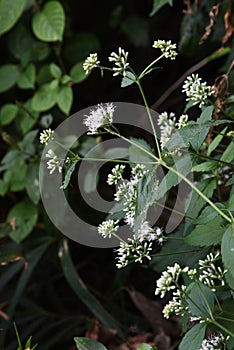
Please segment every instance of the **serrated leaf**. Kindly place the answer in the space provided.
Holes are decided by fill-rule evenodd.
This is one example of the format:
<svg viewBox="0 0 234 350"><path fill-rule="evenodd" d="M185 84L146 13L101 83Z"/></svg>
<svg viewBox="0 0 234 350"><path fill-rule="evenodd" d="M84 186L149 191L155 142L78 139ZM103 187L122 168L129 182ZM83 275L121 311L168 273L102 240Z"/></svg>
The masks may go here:
<svg viewBox="0 0 234 350"><path fill-rule="evenodd" d="M232 161L234 158L234 142L232 141L228 146L224 152L221 157L221 160L228 163Z"/></svg>
<svg viewBox="0 0 234 350"><path fill-rule="evenodd" d="M107 350L107 348L105 346L98 342L92 339L87 338L83 337L75 337L74 340L76 344L78 350Z"/></svg>
<svg viewBox="0 0 234 350"><path fill-rule="evenodd" d="M223 236L221 247L222 260L225 266L229 271L231 274L233 278L234 276L234 224L231 225L230 224Z"/></svg>
<svg viewBox="0 0 234 350"><path fill-rule="evenodd" d="M219 216L213 219L207 223L203 225L197 225L190 235L187 236L184 240L186 244L190 245L203 247L203 246L207 247L221 243L222 237L226 229L222 224L223 224L223 219Z"/></svg>
<svg viewBox="0 0 234 350"><path fill-rule="evenodd" d="M30 163L28 166L27 170L26 179L26 186L27 194L34 204L38 204L38 203L40 199L39 180L39 164L37 163Z"/></svg>
<svg viewBox="0 0 234 350"><path fill-rule="evenodd" d="M62 73L62 72L59 66L54 63L51 63L49 67L50 67L50 72L53 77L56 78L56 79L61 77Z"/></svg>
<svg viewBox="0 0 234 350"><path fill-rule="evenodd" d="M206 202L198 193L193 190L190 194L187 200L186 207L187 222L197 218L197 216L202 208L205 206ZM214 191L216 187L216 179L214 178L210 178L198 183L196 186L205 196L209 198L212 197ZM189 219L192 218L194 219Z"/></svg>
<svg viewBox="0 0 234 350"><path fill-rule="evenodd" d="M169 170L169 171L163 178L160 184L159 183L158 194L157 200L158 199L162 198L169 189L177 185L181 182L181 178L176 174L173 171ZM187 176L190 172L192 168L191 159L189 156L184 156L183 158L179 158L172 167L174 169L180 173L184 176Z"/></svg>
<svg viewBox="0 0 234 350"><path fill-rule="evenodd" d="M39 87L39 88L34 95L32 99L32 109L37 112L39 112L46 111L50 109L55 105L57 100L58 90L57 88L53 89L51 89L51 87L50 83L48 83Z"/></svg>
<svg viewBox="0 0 234 350"><path fill-rule="evenodd" d="M208 206L204 208L199 216L194 222L194 224L198 224L200 225L205 224L209 222L213 219L219 215L217 211L212 207L210 206ZM222 203L215 203L215 204L218 208L222 210L226 210L224 204Z"/></svg>
<svg viewBox="0 0 234 350"><path fill-rule="evenodd" d="M34 89L34 87L36 76L36 69L34 64L30 64L23 73L20 74L17 80L17 84L19 88L24 89Z"/></svg>
<svg viewBox="0 0 234 350"><path fill-rule="evenodd" d="M129 71L126 71L126 75L127 76L123 77L121 84L121 87L126 87L132 85L136 80L136 78L134 74Z"/></svg>
<svg viewBox="0 0 234 350"><path fill-rule="evenodd" d="M61 187L61 189L66 189L68 186L73 172L74 172L77 162L73 162L66 170L65 178Z"/></svg>
<svg viewBox="0 0 234 350"><path fill-rule="evenodd" d="M179 350L199 350L205 335L206 327L206 323L199 323L194 326L186 333L181 342L179 346Z"/></svg>
<svg viewBox="0 0 234 350"><path fill-rule="evenodd" d="M73 99L73 92L71 87L69 86L61 86L59 89L57 97L57 104L61 111L67 115L69 114L72 105Z"/></svg>
<svg viewBox="0 0 234 350"><path fill-rule="evenodd" d="M10 237L17 243L19 243L28 236L31 232L37 221L38 216L37 207L28 201L23 201L18 203L10 210L10 211L7 217L7 222L10 222L13 218L15 221L15 228L16 229L11 232Z"/></svg>
<svg viewBox="0 0 234 350"><path fill-rule="evenodd" d="M222 140L225 135L225 133L227 129L227 127L225 127L220 133L220 134L216 136L210 144L208 148L207 155L209 156L218 146Z"/></svg>
<svg viewBox="0 0 234 350"><path fill-rule="evenodd" d="M6 32L12 28L18 20L22 13L24 9L26 2L26 0L10 0L12 1L6 0L0 0L0 35L4 34Z"/></svg>
<svg viewBox="0 0 234 350"><path fill-rule="evenodd" d="M11 103L10 103L3 105L0 111L0 124L3 125L7 125L12 122L15 118L18 112L18 107L15 105Z"/></svg>
<svg viewBox="0 0 234 350"><path fill-rule="evenodd" d="M204 124L209 121L211 120L213 111L214 111L214 106L209 106L205 108L202 112L200 116L197 120L196 122L199 124Z"/></svg>
<svg viewBox="0 0 234 350"><path fill-rule="evenodd" d="M80 83L85 80L88 76L87 74L86 76L84 69L83 70L83 65L84 61L80 61L82 62L78 62L74 65L73 66L70 71L69 74L73 83Z"/></svg>
<svg viewBox="0 0 234 350"><path fill-rule="evenodd" d="M211 313L213 313L214 307L214 303L215 299L214 294L209 287L205 286L204 284L200 282L196 282L189 285L186 291L188 294L189 298L187 298L187 302L189 306L189 310L192 315L195 316L200 317L203 319L209 318Z"/></svg>
<svg viewBox="0 0 234 350"><path fill-rule="evenodd" d="M162 7L166 5L167 4L171 6L173 5L173 0L154 0L152 11L151 10L150 16L152 16L157 13L160 9Z"/></svg>
<svg viewBox="0 0 234 350"><path fill-rule="evenodd" d="M65 26L65 14L62 5L57 1L48 1L44 6L41 12L35 14L32 21L32 25L33 31L35 35L39 40L47 42L62 41L63 34Z"/></svg>
<svg viewBox="0 0 234 350"><path fill-rule="evenodd" d="M219 165L218 166L217 162L206 161L206 162L199 164L195 165L192 169L192 171L197 172L207 172L217 169Z"/></svg>
<svg viewBox="0 0 234 350"><path fill-rule="evenodd" d="M8 64L0 66L0 93L4 92L8 90L13 86L14 86L17 80L19 73L17 66L12 64Z"/></svg>

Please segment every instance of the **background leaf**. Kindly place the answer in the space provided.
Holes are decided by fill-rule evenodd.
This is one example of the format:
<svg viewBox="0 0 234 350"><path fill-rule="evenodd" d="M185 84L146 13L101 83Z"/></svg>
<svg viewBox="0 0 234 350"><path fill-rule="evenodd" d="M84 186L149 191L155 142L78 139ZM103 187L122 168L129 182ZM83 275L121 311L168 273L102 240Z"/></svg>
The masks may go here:
<svg viewBox="0 0 234 350"><path fill-rule="evenodd" d="M150 16L152 16L160 10L160 8L167 4L171 6L173 5L173 0L154 0L153 7L152 12L151 10Z"/></svg>
<svg viewBox="0 0 234 350"><path fill-rule="evenodd" d="M233 278L234 276L234 224L230 225L229 225L223 237L221 247L222 260L225 266L229 271L231 274Z"/></svg>
<svg viewBox="0 0 234 350"><path fill-rule="evenodd" d="M14 86L17 80L19 73L17 66L12 64L8 64L0 66L0 93L1 93L8 90L13 86Z"/></svg>
<svg viewBox="0 0 234 350"><path fill-rule="evenodd" d="M57 97L57 104L61 111L67 115L69 114L72 105L73 99L73 92L71 87L69 86L63 86L59 88L59 89Z"/></svg>
<svg viewBox="0 0 234 350"><path fill-rule="evenodd" d="M198 323L189 330L185 335L182 340L182 341L179 346L179 350L199 350L205 335L206 325L205 323Z"/></svg>
<svg viewBox="0 0 234 350"><path fill-rule="evenodd" d="M18 107L15 105L11 103L9 103L2 106L2 108L0 110L0 124L2 125L6 125L12 122L12 120L14 120L18 112Z"/></svg>
<svg viewBox="0 0 234 350"><path fill-rule="evenodd" d="M63 34L65 26L65 16L63 8L61 4L57 1L48 1L44 6L41 12L37 13L33 18L32 25L33 31L35 35L39 40L47 42L56 41L62 41Z"/></svg>
<svg viewBox="0 0 234 350"><path fill-rule="evenodd" d="M23 11L26 3L26 0L10 0L12 1L6 0L0 0L0 35L1 35L11 29L15 24L17 22Z"/></svg>
<svg viewBox="0 0 234 350"><path fill-rule="evenodd" d="M87 338L83 337L75 337L74 340L76 344L78 350L107 350L107 348L105 346L98 342L92 339Z"/></svg>

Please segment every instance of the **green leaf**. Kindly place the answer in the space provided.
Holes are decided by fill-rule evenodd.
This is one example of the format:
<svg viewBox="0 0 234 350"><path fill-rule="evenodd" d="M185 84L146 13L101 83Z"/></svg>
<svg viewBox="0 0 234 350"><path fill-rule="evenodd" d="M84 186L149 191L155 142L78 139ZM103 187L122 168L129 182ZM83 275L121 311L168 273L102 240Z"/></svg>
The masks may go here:
<svg viewBox="0 0 234 350"><path fill-rule="evenodd" d="M11 103L8 103L3 106L0 111L0 124L2 125L6 125L12 122L15 118L18 112L18 107L15 105Z"/></svg>
<svg viewBox="0 0 234 350"><path fill-rule="evenodd" d="M182 340L182 341L179 346L179 350L199 350L205 335L206 327L206 323L198 323L189 330L185 335Z"/></svg>
<svg viewBox="0 0 234 350"><path fill-rule="evenodd" d="M197 216L202 208L205 206L206 202L198 193L193 190L190 194L186 204L186 209L187 221L191 221L190 217L191 218L197 218ZM205 196L209 198L212 197L214 191L216 187L216 179L214 178L210 178L198 183L196 186Z"/></svg>
<svg viewBox="0 0 234 350"><path fill-rule="evenodd" d="M16 122L18 125L23 134L27 133L34 125L36 122L39 115L39 113L32 110L32 99L29 99L29 100L25 102L19 110L16 120Z"/></svg>
<svg viewBox="0 0 234 350"><path fill-rule="evenodd" d="M129 39L129 40L133 45L138 47L140 46L147 47L149 44L149 21L146 19L139 16L134 15L127 17L122 23L121 30L126 34Z"/></svg>
<svg viewBox="0 0 234 350"><path fill-rule="evenodd" d="M129 160L133 162L139 162L152 161L152 157L148 154L148 152L154 154L154 152L151 148L149 144L143 139L136 138L132 137L130 137L130 140L134 142L136 145L137 146L131 145L129 148ZM142 148L140 150L139 146L140 147ZM146 152L144 150L145 148Z"/></svg>
<svg viewBox="0 0 234 350"><path fill-rule="evenodd" d="M22 89L34 89L35 82L36 76L36 69L34 64L29 64L31 65L28 65L25 71L18 76L17 83L18 87Z"/></svg>
<svg viewBox="0 0 234 350"><path fill-rule="evenodd" d="M0 66L0 93L4 92L8 90L13 86L14 86L17 80L19 73L17 66L12 64L8 64Z"/></svg>
<svg viewBox="0 0 234 350"><path fill-rule="evenodd" d="M220 133L220 134L216 136L210 144L208 148L207 154L208 156L215 150L222 140L225 135L225 133L227 129L227 127L225 127Z"/></svg>
<svg viewBox="0 0 234 350"><path fill-rule="evenodd" d="M200 116L197 120L197 123L200 124L204 124L212 119L212 114L214 110L214 106L209 106L205 108L202 112Z"/></svg>
<svg viewBox="0 0 234 350"><path fill-rule="evenodd" d="M17 22L23 11L26 3L26 0L11 0L13 1L5 0L0 0L0 35L10 30L15 24Z"/></svg>
<svg viewBox="0 0 234 350"><path fill-rule="evenodd" d="M76 344L78 350L107 350L107 348L105 346L98 342L92 339L87 338L83 337L75 337L74 340Z"/></svg>
<svg viewBox="0 0 234 350"><path fill-rule="evenodd" d="M233 278L234 276L234 224L230 225L229 225L223 237L221 247L222 260L225 266L229 271L231 274Z"/></svg>
<svg viewBox="0 0 234 350"><path fill-rule="evenodd" d="M84 190L86 193L90 193L94 191L95 191L98 181L98 172L96 168L91 168L87 173L85 176L84 181Z"/></svg>
<svg viewBox="0 0 234 350"><path fill-rule="evenodd" d="M176 174L173 171L169 170L168 172L163 178L160 184L159 183L158 195L157 199L159 199L163 197L170 188L177 185L181 182L181 178ZM190 172L192 167L190 156L185 156L183 157L178 159L172 167L174 169L178 172L182 174L183 176L187 176Z"/></svg>
<svg viewBox="0 0 234 350"><path fill-rule="evenodd" d="M72 105L73 99L73 92L71 87L69 86L61 86L59 89L59 91L57 97L57 104L61 111L67 115L69 115L70 110Z"/></svg>
<svg viewBox="0 0 234 350"><path fill-rule="evenodd" d="M15 229L10 235L11 238L17 243L19 243L28 236L31 232L37 221L38 216L37 207L31 203L27 201L24 201L17 203L10 211L7 217L7 222L9 222L13 219L15 219Z"/></svg>
<svg viewBox="0 0 234 350"><path fill-rule="evenodd" d="M202 319L206 319L210 317L210 316L213 312L214 308L214 304L215 298L214 293L206 286L200 282L196 282L189 285L186 291L188 294L187 302L189 305L189 309L190 313L194 316L201 317Z"/></svg>
<svg viewBox="0 0 234 350"><path fill-rule="evenodd" d="M35 35L39 40L47 42L58 41L62 41L63 34L65 26L65 14L62 5L57 1L48 1L44 6L41 12L35 14L32 21L32 25L33 31Z"/></svg>
<svg viewBox="0 0 234 350"><path fill-rule="evenodd" d="M119 324L103 307L102 305L96 298L87 288L77 272L73 264L70 254L68 245L66 239L60 244L59 255L64 275L67 281L70 286L80 299L88 308L105 326L119 330L118 333L121 338L123 337L123 334Z"/></svg>
<svg viewBox="0 0 234 350"><path fill-rule="evenodd" d="M8 252L0 251L0 265L5 265L12 262L15 262L22 259L24 260L24 258L21 252Z"/></svg>
<svg viewBox="0 0 234 350"><path fill-rule="evenodd" d="M80 83L84 81L88 76L89 75L86 75L84 70L83 67L83 62L85 61L81 61L81 62L76 63L71 69L69 73L70 76L73 83Z"/></svg>
<svg viewBox="0 0 234 350"><path fill-rule="evenodd" d="M221 160L228 163L232 161L234 158L234 142L232 141L228 146L222 155Z"/></svg>
<svg viewBox="0 0 234 350"><path fill-rule="evenodd" d="M204 208L199 216L193 223L197 225L198 224L200 225L205 224L209 222L213 219L219 215L217 211L212 207L210 206L208 206ZM218 208L222 210L226 210L226 209L223 203L218 203L218 202L214 204L218 207Z"/></svg>
<svg viewBox="0 0 234 350"><path fill-rule="evenodd" d="M173 0L154 0L153 7L152 12L151 10L150 16L152 16L157 13L160 9L162 7L167 4L171 6L173 5Z"/></svg>
<svg viewBox="0 0 234 350"><path fill-rule="evenodd" d="M139 347L138 346L137 350L157 350L157 348L155 347L150 346L150 345L145 343L143 344Z"/></svg>
<svg viewBox="0 0 234 350"><path fill-rule="evenodd" d="M25 183L27 167L23 159L19 158L17 160L12 163L10 167L8 167L7 171L5 171L3 179L5 183L7 183L10 189L10 190L15 192L23 190L25 187Z"/></svg>
<svg viewBox="0 0 234 350"><path fill-rule="evenodd" d="M52 89L50 83L48 83L39 87L39 88L34 95L32 99L32 109L35 111L39 112L46 111L52 108L56 103L58 94L58 88Z"/></svg>
<svg viewBox="0 0 234 350"><path fill-rule="evenodd" d="M222 224L223 224L223 219L219 216L218 216L213 219L207 223L203 225L197 225L190 235L188 235L185 239L185 243L189 245L198 246L203 247L203 246L207 247L221 243L222 237L226 229Z"/></svg>
<svg viewBox="0 0 234 350"><path fill-rule="evenodd" d="M18 145L21 151L22 150L24 152L29 154L32 155L34 154L34 149L33 142L35 139L38 133L38 130L33 130L29 132L24 136L24 137L22 141L18 142Z"/></svg>
<svg viewBox="0 0 234 350"><path fill-rule="evenodd" d="M62 72L59 66L54 63L51 63L49 67L50 67L50 72L52 76L52 77L56 78L56 79L61 77L62 73Z"/></svg>
<svg viewBox="0 0 234 350"><path fill-rule="evenodd" d="M4 196L6 193L8 189L8 185L7 182L6 184L4 180L0 179L0 196Z"/></svg>
<svg viewBox="0 0 234 350"><path fill-rule="evenodd" d="M39 164L37 163L30 163L28 166L27 170L26 179L26 186L27 194L34 204L38 204L38 203L40 199L39 180L39 175L38 177L39 171Z"/></svg>
<svg viewBox="0 0 234 350"><path fill-rule="evenodd" d="M126 71L126 75L127 76L123 77L121 84L121 87L126 87L133 84L136 80L136 78L134 74L129 71Z"/></svg>
<svg viewBox="0 0 234 350"><path fill-rule="evenodd" d="M68 187L71 177L71 176L75 169L77 162L73 162L66 170L66 173L65 178L61 187L61 189L66 189Z"/></svg>
<svg viewBox="0 0 234 350"><path fill-rule="evenodd" d="M195 165L192 169L192 171L197 172L207 172L212 171L216 169L217 169L218 165L217 162L206 161L206 162Z"/></svg>
<svg viewBox="0 0 234 350"><path fill-rule="evenodd" d="M110 159L119 159L127 157L129 152L129 149L125 147L115 147L108 149L105 153L105 158Z"/></svg>

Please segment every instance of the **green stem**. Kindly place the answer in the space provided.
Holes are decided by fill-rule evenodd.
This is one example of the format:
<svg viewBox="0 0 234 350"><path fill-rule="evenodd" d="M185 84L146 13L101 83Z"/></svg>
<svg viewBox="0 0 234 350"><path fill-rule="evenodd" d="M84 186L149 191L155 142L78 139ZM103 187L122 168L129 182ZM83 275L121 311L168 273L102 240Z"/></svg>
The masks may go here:
<svg viewBox="0 0 234 350"><path fill-rule="evenodd" d="M139 164L139 162L124 160L120 159L116 159L100 158L95 158L83 157L85 158L80 158L80 160L85 161L92 161L103 162L103 161L107 162L120 163L135 164ZM147 165L149 164L154 165L158 163L154 162L141 162L141 164L145 164Z"/></svg>
<svg viewBox="0 0 234 350"><path fill-rule="evenodd" d="M134 146L138 148L147 154L152 158L156 160L157 161L153 164L160 164L159 159L152 153L143 147L131 140L125 137L118 133L111 130L108 130L108 132L109 132L113 135L123 139L124 140Z"/></svg>
<svg viewBox="0 0 234 350"><path fill-rule="evenodd" d="M214 319L210 320L210 324L211 323L221 329L226 333L232 337L234 338L234 333L233 333L229 330L214 320L212 320Z"/></svg>
<svg viewBox="0 0 234 350"><path fill-rule="evenodd" d="M232 220L219 209L215 204L198 189L187 177L180 173L175 169L167 165L165 162L161 161L161 163L160 164L169 170L173 172L182 179L196 192L200 195L200 197L204 199L213 209L227 221L232 224Z"/></svg>
<svg viewBox="0 0 234 350"><path fill-rule="evenodd" d="M140 80L137 80L136 82L138 86L142 96L147 112L149 119L153 132L156 145L158 153L159 159L162 159L161 152L159 144L157 137L157 135L156 131L152 117L148 103L145 96L144 92L140 83Z"/></svg>
<svg viewBox="0 0 234 350"><path fill-rule="evenodd" d="M143 77L151 67L163 57L164 57L164 54L163 54L160 56L148 65L142 72L138 77L138 80L142 79Z"/></svg>

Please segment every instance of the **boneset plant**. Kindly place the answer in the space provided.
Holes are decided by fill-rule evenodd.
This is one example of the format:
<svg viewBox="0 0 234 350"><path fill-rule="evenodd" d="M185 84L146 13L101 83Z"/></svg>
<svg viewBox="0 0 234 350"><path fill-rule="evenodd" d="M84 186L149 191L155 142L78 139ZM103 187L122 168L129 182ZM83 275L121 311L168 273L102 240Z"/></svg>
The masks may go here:
<svg viewBox="0 0 234 350"><path fill-rule="evenodd" d="M121 48L116 52L112 52L109 57L110 67L102 66L96 53L91 53L82 66L87 76L94 69L100 69L102 76L106 70L112 72L114 76L122 77L121 86L126 87L135 83L140 92L152 130L154 141L153 147L146 140L123 136L115 124L116 107L114 103L102 103L91 109L89 114L84 116L84 122L88 135L101 137L107 134L123 139L144 158L126 160L122 159L109 159L109 162L117 162L108 175L106 181L109 186L116 186L114 198L122 212L118 217L111 213L97 228L97 232L105 238L115 237L120 240L119 246L115 251L118 268L123 268L133 262L145 263L148 259L150 265L156 270L162 271L162 275L156 282L155 294L163 298L169 292L172 299L164 306L163 313L165 318L169 318L173 313L179 317L185 335L179 346L179 350L220 349L234 349L234 305L233 300L234 278L234 186L233 166L234 150L233 134L229 118L213 119L218 110L215 104L215 86L210 86L196 74L187 77L181 90L186 94L187 103L185 113L177 118L174 113L162 112L155 121L142 86L142 79L154 72L157 63L163 58L173 60L177 57L176 46L169 41L156 40L152 48L161 50L161 54L139 73L130 66L128 52ZM164 228L151 225L147 218L148 210L165 195L169 195L181 181L186 183L191 191L186 201L185 221L173 233L167 234ZM60 159L50 148L46 155L48 172L64 171L64 185L61 190L67 187L76 163L93 160L69 150L66 159ZM52 139L56 142L56 133L47 129L41 133L40 140L42 144L46 144ZM187 112L193 105L202 111L196 121L190 119ZM118 229L123 225L128 225L131 236L124 239L118 235ZM165 169L166 173L161 181L157 176L159 167ZM224 201L219 187L224 186L229 190ZM191 170L194 174L194 180L189 177ZM173 211L173 207L165 206L167 210ZM160 136L156 130L156 122L160 131ZM211 140L205 143L208 133Z"/></svg>

